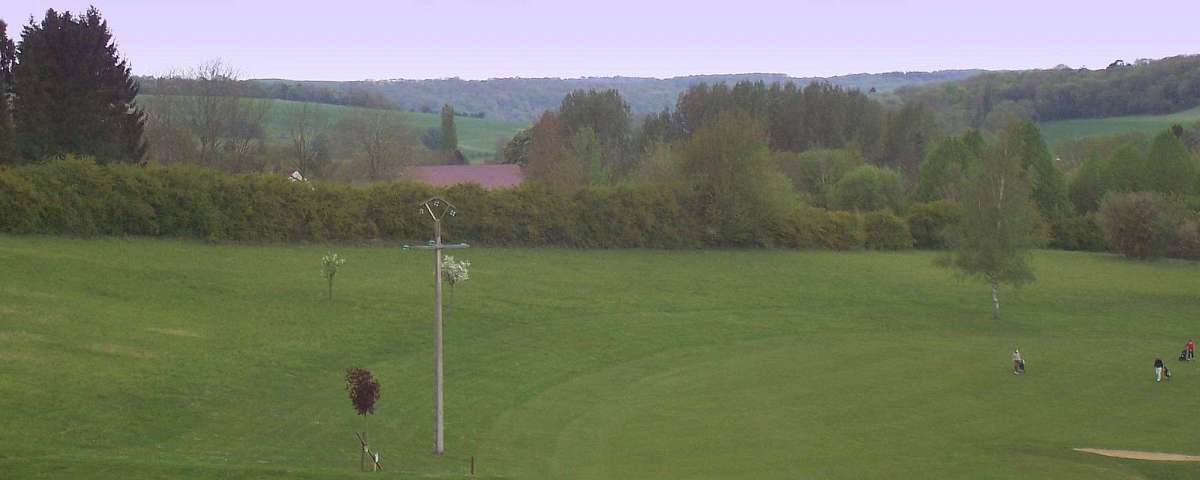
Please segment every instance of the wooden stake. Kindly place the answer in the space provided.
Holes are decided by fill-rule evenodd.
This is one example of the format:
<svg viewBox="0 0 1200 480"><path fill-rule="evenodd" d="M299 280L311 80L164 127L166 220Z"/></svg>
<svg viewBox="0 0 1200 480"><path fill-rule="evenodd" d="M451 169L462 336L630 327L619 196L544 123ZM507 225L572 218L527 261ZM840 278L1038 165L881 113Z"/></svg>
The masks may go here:
<svg viewBox="0 0 1200 480"><path fill-rule="evenodd" d="M360 454L360 470L365 472L367 468L367 458L369 454L369 451L366 432L356 432L355 434L360 442L361 449Z"/></svg>

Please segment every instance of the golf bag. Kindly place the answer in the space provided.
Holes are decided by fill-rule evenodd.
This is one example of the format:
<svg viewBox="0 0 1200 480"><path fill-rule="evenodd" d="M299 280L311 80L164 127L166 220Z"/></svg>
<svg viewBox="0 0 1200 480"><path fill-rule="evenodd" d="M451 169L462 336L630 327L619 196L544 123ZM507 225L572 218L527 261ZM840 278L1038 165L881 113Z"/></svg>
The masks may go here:
<svg viewBox="0 0 1200 480"><path fill-rule="evenodd" d="M1188 361L1188 352L1185 348L1181 353L1178 359L1180 361Z"/></svg>
<svg viewBox="0 0 1200 480"><path fill-rule="evenodd" d="M1170 380L1171 376L1171 373L1169 369L1164 365L1163 370L1163 375L1164 379L1169 380Z"/></svg>

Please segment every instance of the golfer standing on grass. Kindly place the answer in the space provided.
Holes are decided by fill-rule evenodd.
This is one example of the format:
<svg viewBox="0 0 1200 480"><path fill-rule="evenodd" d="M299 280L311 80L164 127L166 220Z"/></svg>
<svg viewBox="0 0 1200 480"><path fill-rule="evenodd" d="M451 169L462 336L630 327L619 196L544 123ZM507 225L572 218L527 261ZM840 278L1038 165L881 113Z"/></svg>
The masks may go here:
<svg viewBox="0 0 1200 480"><path fill-rule="evenodd" d="M1013 369L1013 374L1019 374L1024 373L1024 363L1018 348L1012 353Z"/></svg>
<svg viewBox="0 0 1200 480"><path fill-rule="evenodd" d="M1156 382L1160 382L1162 378L1162 375L1164 367L1163 361L1159 358L1156 357L1154 364L1154 367Z"/></svg>

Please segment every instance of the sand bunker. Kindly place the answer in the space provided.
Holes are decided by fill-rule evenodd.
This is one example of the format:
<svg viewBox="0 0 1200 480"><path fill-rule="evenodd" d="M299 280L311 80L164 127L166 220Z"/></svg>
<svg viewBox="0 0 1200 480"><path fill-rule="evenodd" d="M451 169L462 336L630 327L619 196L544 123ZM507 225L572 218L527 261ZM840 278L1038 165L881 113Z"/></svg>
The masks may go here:
<svg viewBox="0 0 1200 480"><path fill-rule="evenodd" d="M1082 452L1090 453L1112 457L1131 459L1161 461L1194 462L1200 462L1200 456L1169 453L1139 451L1096 449L1088 448L1075 448L1074 450Z"/></svg>

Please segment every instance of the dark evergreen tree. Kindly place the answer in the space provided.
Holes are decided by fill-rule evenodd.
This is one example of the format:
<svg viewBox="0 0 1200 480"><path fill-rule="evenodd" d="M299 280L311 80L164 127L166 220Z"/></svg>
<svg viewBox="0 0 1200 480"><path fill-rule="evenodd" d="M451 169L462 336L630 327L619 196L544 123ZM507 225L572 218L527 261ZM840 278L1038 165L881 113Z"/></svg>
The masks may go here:
<svg viewBox="0 0 1200 480"><path fill-rule="evenodd" d="M71 154L92 156L99 162L141 162L146 149L142 136L145 115L134 103L138 87L125 60L120 57L107 24L95 7L80 15L48 10L40 23L32 21L24 27L13 70L14 115L19 153L27 162Z"/></svg>
<svg viewBox="0 0 1200 480"><path fill-rule="evenodd" d="M1113 188L1114 183L1109 176L1112 170L1109 165L1107 158L1098 157L1089 159L1082 164L1074 173L1069 183L1069 195L1075 208L1080 212L1092 212L1098 209L1101 201L1109 189Z"/></svg>
<svg viewBox="0 0 1200 480"><path fill-rule="evenodd" d="M452 154L458 150L458 140L455 123L453 107L446 103L441 110L441 130L440 147L441 151Z"/></svg>
<svg viewBox="0 0 1200 480"><path fill-rule="evenodd" d="M933 111L921 103L907 103L898 110L888 113L883 140L881 164L898 170L911 179L917 175L919 165L925 156L927 144L936 139L938 127Z"/></svg>
<svg viewBox="0 0 1200 480"><path fill-rule="evenodd" d="M1008 133L1016 154L1021 157L1025 171L1029 175L1032 189L1031 193L1035 204L1042 215L1048 219L1059 219L1070 214L1070 204L1065 177L1054 164L1053 158L1036 125L1026 120L1008 126L1012 131Z"/></svg>
<svg viewBox="0 0 1200 480"><path fill-rule="evenodd" d="M11 163L15 161L15 141L12 123L11 107L12 79L12 69L16 53L14 43L7 36L7 24L0 19L0 164Z"/></svg>

